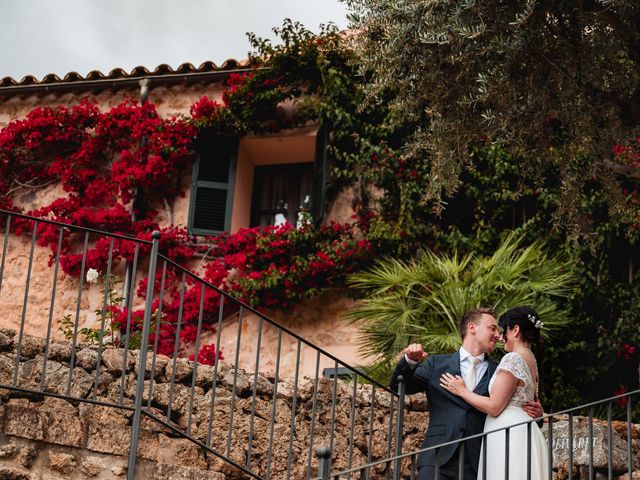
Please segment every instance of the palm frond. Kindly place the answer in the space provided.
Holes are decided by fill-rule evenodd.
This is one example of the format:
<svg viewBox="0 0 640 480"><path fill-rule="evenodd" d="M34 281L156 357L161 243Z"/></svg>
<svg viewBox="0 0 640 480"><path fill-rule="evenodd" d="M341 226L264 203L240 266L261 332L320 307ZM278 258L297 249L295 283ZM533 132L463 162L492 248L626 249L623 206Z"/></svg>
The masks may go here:
<svg viewBox="0 0 640 480"><path fill-rule="evenodd" d="M543 338L554 335L571 322L561 302L574 291L577 282L569 261L563 257L548 255L542 242L537 241L525 246L523 234L510 233L492 256L459 255L455 252L450 255L439 255L427 250L418 252L415 259L405 262L389 258L379 261L369 271L351 275L348 284L367 295L357 307L348 313L347 318L358 323L361 333L359 343L361 350L370 357L372 371L385 373L410 341L420 341L430 353L450 352L456 350L461 342L458 332L458 321L466 311L482 306L493 307L499 315L513 306L528 305L536 309L544 323Z"/></svg>
<svg viewBox="0 0 640 480"><path fill-rule="evenodd" d="M414 284L412 270L412 264L391 258L386 258L376 262L376 263L370 270L353 274L348 277L347 281L350 286L358 290L361 290L370 295L379 295L391 290L400 289L406 293Z"/></svg>

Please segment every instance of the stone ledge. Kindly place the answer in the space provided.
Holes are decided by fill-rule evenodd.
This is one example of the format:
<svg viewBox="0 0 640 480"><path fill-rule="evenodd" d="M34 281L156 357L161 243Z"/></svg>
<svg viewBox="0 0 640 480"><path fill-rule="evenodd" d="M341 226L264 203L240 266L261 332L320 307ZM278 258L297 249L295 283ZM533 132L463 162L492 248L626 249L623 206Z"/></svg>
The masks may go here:
<svg viewBox="0 0 640 480"><path fill-rule="evenodd" d="M211 441L211 449L225 453L229 443L231 459L243 466L249 449L248 438L254 438L250 447L252 469L261 476L266 473L271 432L270 420L274 411L273 444L270 472L274 479L286 476L292 409L295 404L291 478L306 477L310 432L313 424L315 438L314 447L327 442L330 428L334 380L324 378L317 380L316 414L312 422L314 380L302 377L295 387L292 378L280 378L274 386L274 374L246 372L222 361L215 376L213 366L199 365L193 386L193 362L180 358L175 360L158 355L152 369L151 359L147 360L143 400L145 407L149 402L151 414L165 419L171 403L171 422L203 442ZM96 467L100 462L84 462L84 456L93 455L97 458L112 458L114 469L129 455L131 411L36 394L32 395L0 389L0 434L13 441L35 442L39 449L51 453L42 465L60 476L73 466L89 475L93 471L107 471ZM81 398L95 398L99 401L134 405L136 373L140 369L138 353L109 348L102 350L99 373L97 347L83 344L78 346L75 368L70 370L71 348L63 342L52 342L43 377L45 344L39 339L25 336L18 368L18 386L38 391L43 379L44 391L65 395L69 387L72 395ZM154 467L146 467L147 478L166 478L172 472L190 472L185 478L241 478L236 468L143 414L139 440L138 459ZM335 426L335 468L347 468L353 385L338 381ZM372 392L368 385L357 385L354 404L356 441L353 446L352 465L366 464ZM385 458L391 396L377 389L375 396L376 409L373 421L373 460ZM16 359L15 332L0 329L0 382L12 383ZM425 432L427 416L414 408L425 409L424 401L408 401L405 425L408 447L417 449L422 435L411 435L412 431ZM18 455L9 448L4 456ZM251 398L255 381L257 397ZM154 381L153 388L149 389L152 374ZM236 398L232 401L232 393L235 388ZM230 426L233 405L233 421Z"/></svg>

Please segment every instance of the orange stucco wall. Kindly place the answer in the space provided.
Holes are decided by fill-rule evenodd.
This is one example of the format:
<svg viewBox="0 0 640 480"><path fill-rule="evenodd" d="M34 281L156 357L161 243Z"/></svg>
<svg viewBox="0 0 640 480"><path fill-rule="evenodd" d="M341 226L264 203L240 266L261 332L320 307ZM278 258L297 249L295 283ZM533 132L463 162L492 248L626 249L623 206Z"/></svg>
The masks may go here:
<svg viewBox="0 0 640 480"><path fill-rule="evenodd" d="M26 270L30 245L28 237L11 237L0 295L0 327L19 328L23 318L25 333L45 337L48 326L53 270L48 264L50 251L36 247L26 310L23 309ZM240 141L231 227L232 232L249 225L253 174L256 165L312 162L314 157L317 126L266 136L247 136ZM347 362L356 365L364 361L357 348L357 327L344 321L344 313L353 305L353 301L335 291L307 301L292 313L271 312L272 317L294 332ZM71 105L87 97L95 99L103 110L109 108L128 98L138 98L139 90L135 89L96 92L79 95L49 93L0 97L0 128L5 127L10 121L24 117L29 111L38 106ZM67 314L75 315L78 298L80 302L79 326L97 327L97 318L94 311L102 302L98 286L85 285L79 293L79 281L60 273L58 277L58 289L52 313L52 335L59 338L62 334L57 321ZM163 117L189 113L189 107L204 95L220 101L222 83L151 88L149 97ZM157 207L159 224L187 227L191 174L189 170L180 178L184 194ZM63 193L57 184L39 189L21 189L14 193L14 201L26 210L31 210L47 204ZM342 222L350 221L352 192L346 190L331 205L327 219ZM227 360L235 358L235 344L230 333L237 329L237 322L230 320L225 322L222 349ZM303 369L300 374L314 374L316 356L305 350L301 354ZM277 336L272 329L266 328L261 349L267 352L275 352ZM250 370L255 354L255 347L248 346L239 353L240 365ZM283 353L288 359L297 342L292 338L283 338ZM243 324L245 339L255 338L255 322L247 321ZM283 373L293 374L291 362L283 362ZM323 355L320 367L333 366L333 362ZM274 368L266 359L261 369ZM209 339L215 338L214 332L207 332Z"/></svg>

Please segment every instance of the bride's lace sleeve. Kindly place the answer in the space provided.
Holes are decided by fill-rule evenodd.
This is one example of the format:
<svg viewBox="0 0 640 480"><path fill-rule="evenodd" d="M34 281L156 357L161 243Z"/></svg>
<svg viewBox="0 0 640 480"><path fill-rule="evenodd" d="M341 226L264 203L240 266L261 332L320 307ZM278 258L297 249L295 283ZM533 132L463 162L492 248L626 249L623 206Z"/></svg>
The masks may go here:
<svg viewBox="0 0 640 480"><path fill-rule="evenodd" d="M497 368L497 371L504 370L509 372L519 379L526 383L528 382L528 367L525 360L522 357L522 356L514 352L512 352L505 355L500 362Z"/></svg>

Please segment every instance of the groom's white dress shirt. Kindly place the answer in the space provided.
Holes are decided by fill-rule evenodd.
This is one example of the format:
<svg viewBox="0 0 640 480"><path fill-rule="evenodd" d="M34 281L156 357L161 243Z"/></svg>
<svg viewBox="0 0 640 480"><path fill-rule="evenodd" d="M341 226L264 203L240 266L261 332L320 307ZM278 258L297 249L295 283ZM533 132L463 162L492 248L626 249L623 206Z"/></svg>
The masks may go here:
<svg viewBox="0 0 640 480"><path fill-rule="evenodd" d="M472 355L463 348L465 347L460 347L459 353L460 355L460 363L461 377L466 378L468 370L473 367L471 360ZM480 381L487 370L488 366L488 362L485 357L485 353L483 353L475 357L480 361L475 365L476 370L475 385Z"/></svg>

